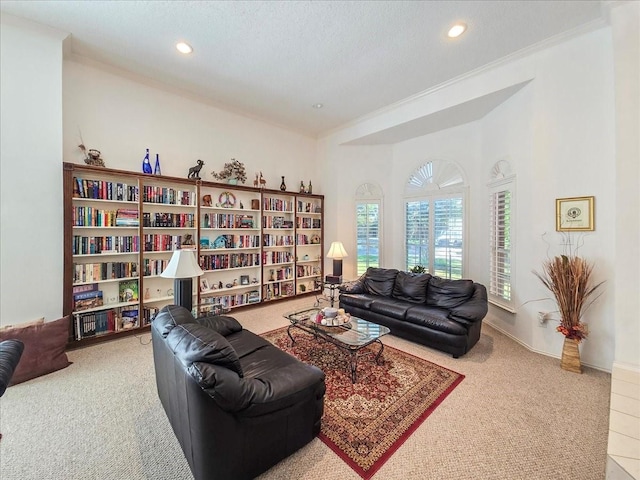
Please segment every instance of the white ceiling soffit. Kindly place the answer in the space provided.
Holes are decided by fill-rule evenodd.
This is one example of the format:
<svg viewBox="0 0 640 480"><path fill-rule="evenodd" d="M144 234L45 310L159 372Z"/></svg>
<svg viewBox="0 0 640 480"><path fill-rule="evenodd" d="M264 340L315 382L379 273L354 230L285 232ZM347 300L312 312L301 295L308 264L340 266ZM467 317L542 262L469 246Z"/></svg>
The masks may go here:
<svg viewBox="0 0 640 480"><path fill-rule="evenodd" d="M214 105L315 137L341 127L388 106L434 88L486 65L555 38L563 39L603 21L600 0L516 0L344 1L340 0L252 1L80 0L1 0L1 15L9 14L47 25L71 34L71 57L86 59L143 77ZM446 32L456 20L468 24L468 31L456 40L447 39ZM176 41L186 41L194 47L190 56L179 55L175 48ZM316 103L324 103L324 109L311 108Z"/></svg>
<svg viewBox="0 0 640 480"><path fill-rule="evenodd" d="M508 99L532 80L528 80L478 97L473 99L414 119L392 127L345 142L341 145L368 145L393 144L478 120Z"/></svg>

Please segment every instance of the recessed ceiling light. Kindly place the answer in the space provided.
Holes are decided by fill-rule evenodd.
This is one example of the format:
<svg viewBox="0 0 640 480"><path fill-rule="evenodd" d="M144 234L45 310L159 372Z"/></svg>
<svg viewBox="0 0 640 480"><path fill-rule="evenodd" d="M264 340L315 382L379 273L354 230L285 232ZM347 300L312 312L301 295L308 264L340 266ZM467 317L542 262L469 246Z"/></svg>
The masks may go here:
<svg viewBox="0 0 640 480"><path fill-rule="evenodd" d="M184 42L180 42L176 44L176 47L178 51L184 54L189 54L193 52L193 48L188 44Z"/></svg>
<svg viewBox="0 0 640 480"><path fill-rule="evenodd" d="M464 33L467 27L466 24L462 23L456 23L456 24L452 26L447 35L451 38L455 38L459 36L463 33Z"/></svg>
<svg viewBox="0 0 640 480"><path fill-rule="evenodd" d="M323 108L323 104L321 103L316 103L311 106L315 109L319 109Z"/></svg>

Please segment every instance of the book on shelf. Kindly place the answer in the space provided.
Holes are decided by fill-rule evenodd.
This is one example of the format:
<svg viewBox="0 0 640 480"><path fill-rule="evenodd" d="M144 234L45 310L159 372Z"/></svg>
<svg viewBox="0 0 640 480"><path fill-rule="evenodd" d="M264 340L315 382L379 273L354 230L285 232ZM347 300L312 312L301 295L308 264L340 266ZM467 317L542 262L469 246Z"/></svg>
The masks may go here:
<svg viewBox="0 0 640 480"><path fill-rule="evenodd" d="M119 295L120 301L125 302L136 301L139 299L138 284L138 279L130 279L128 280L124 280L119 282Z"/></svg>
<svg viewBox="0 0 640 480"><path fill-rule="evenodd" d="M74 310L79 311L98 307L103 306L103 291L88 291L74 294Z"/></svg>
<svg viewBox="0 0 640 480"><path fill-rule="evenodd" d="M98 284L96 283L91 283L93 284L76 285L72 287L72 292L74 295L80 293L84 292L97 291L98 289Z"/></svg>
<svg viewBox="0 0 640 480"><path fill-rule="evenodd" d="M122 322L121 329L128 329L138 327L139 324L138 319L138 308L123 308L121 312Z"/></svg>

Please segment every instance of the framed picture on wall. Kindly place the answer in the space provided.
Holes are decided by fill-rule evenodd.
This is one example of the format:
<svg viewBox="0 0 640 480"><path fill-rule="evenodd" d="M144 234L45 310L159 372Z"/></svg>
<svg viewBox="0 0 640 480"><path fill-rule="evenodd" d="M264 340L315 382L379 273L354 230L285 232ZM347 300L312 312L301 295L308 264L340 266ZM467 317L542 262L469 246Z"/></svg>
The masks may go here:
<svg viewBox="0 0 640 480"><path fill-rule="evenodd" d="M556 199L556 231L591 231L595 230L594 215L594 196L580 197L562 198Z"/></svg>

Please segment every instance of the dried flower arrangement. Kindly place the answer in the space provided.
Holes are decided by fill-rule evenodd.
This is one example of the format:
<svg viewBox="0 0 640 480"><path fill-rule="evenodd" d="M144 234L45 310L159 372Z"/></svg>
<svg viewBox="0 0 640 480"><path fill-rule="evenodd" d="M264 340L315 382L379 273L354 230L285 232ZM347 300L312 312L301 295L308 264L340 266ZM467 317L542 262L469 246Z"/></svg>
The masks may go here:
<svg viewBox="0 0 640 480"><path fill-rule="evenodd" d="M213 177L218 180L226 180L235 178L239 181L244 184L247 178L245 168L243 163L239 161L232 157L231 162L225 163L223 169L219 172L211 172Z"/></svg>
<svg viewBox="0 0 640 480"><path fill-rule="evenodd" d="M567 338L575 340L579 342L587 337L588 333L587 326L581 320L584 313L600 295L600 293L593 297L604 282L592 285L593 265L574 253L570 253L556 256L543 262L543 269L542 273L534 271L533 273L554 296L557 304L561 319L557 330Z"/></svg>

